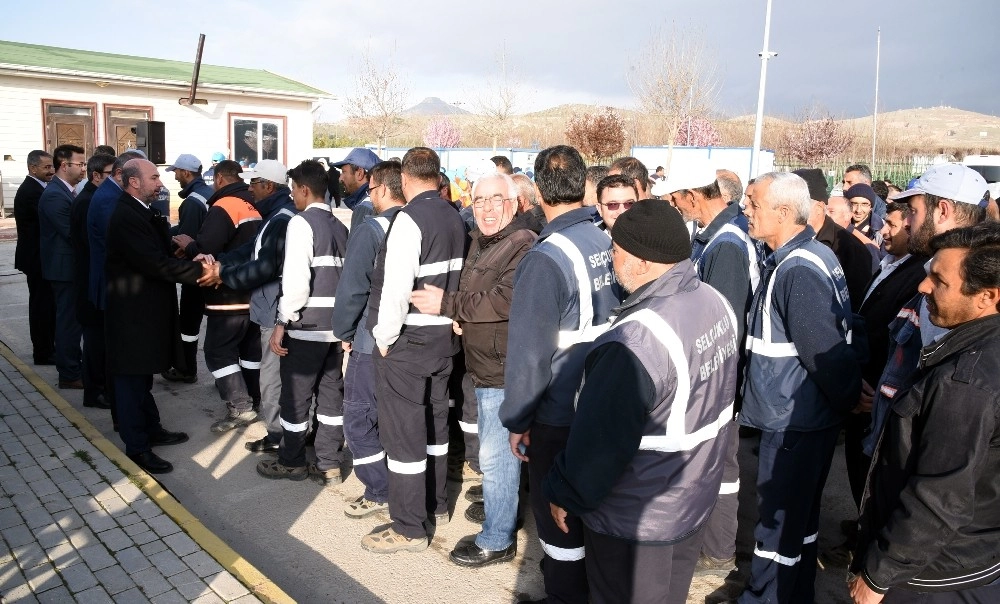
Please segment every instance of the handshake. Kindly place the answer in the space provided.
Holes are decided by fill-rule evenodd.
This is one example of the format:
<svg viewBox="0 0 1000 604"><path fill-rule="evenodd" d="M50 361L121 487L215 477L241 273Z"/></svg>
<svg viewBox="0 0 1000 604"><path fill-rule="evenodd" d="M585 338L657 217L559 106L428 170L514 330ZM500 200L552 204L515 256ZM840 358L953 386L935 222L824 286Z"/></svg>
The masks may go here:
<svg viewBox="0 0 1000 604"><path fill-rule="evenodd" d="M204 287L217 287L222 284L220 273L221 264L217 262L211 254L199 254L191 260L202 263L202 276L197 280L197 284ZM186 257L185 249L191 242L193 238L182 234L172 237L172 242L178 246L174 253L176 257L181 258Z"/></svg>

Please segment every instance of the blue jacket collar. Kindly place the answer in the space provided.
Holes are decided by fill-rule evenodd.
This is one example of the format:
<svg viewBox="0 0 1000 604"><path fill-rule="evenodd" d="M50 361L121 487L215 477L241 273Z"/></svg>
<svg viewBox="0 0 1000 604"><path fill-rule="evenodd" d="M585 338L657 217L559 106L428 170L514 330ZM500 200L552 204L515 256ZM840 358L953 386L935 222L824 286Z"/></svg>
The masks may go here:
<svg viewBox="0 0 1000 604"><path fill-rule="evenodd" d="M589 207L581 207L562 214L551 221L549 221L538 237L544 238L552 234L579 223L586 222L593 223L593 209Z"/></svg>
<svg viewBox="0 0 1000 604"><path fill-rule="evenodd" d="M766 266L775 267L793 251L801 247L815 238L815 232L810 225L806 225L805 229L769 255L765 261Z"/></svg>

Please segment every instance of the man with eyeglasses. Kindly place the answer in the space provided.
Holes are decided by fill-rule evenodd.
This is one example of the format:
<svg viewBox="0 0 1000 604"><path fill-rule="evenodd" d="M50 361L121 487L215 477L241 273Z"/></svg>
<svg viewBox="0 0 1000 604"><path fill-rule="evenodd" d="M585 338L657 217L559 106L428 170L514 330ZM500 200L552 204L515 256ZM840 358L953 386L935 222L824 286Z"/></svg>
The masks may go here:
<svg viewBox="0 0 1000 604"><path fill-rule="evenodd" d="M54 177L39 199L40 248L42 273L52 288L56 309L55 339L56 343L55 357L59 378L58 384L60 388L83 389L81 340L82 328L76 317L76 291L73 284L74 274L74 254L70 238L70 212L74 197L74 186L85 177L87 163L84 149L74 145L61 145L53 151Z"/></svg>
<svg viewBox="0 0 1000 604"><path fill-rule="evenodd" d="M723 295L739 319L736 326L738 348L737 393L741 390L743 367L746 359L743 341L746 326L745 321L754 290L759 282L758 247L748 234L747 221L738 203L729 204L724 198L719 184L717 171L711 164L703 163L684 170L673 170L662 186L669 195L670 202L679 212L686 223L693 223L698 230L692 240L691 257L700 280L710 285ZM716 504L705 526L704 539L695 574L725 576L737 567L735 563L739 481L739 467L737 461L739 442L738 430L734 428L729 434L725 452L724 476ZM734 404L734 414L739 412L741 402L738 396Z"/></svg>
<svg viewBox="0 0 1000 604"><path fill-rule="evenodd" d="M211 432L221 433L256 422L260 395L259 372L262 353L259 328L249 318L250 292L234 290L224 285L203 290L204 312L206 318L205 363L213 376L221 397L226 403L226 415L212 424ZM175 235L172 240L178 246L177 255L193 259L202 253L216 256L229 252L254 239L262 218L253 203L253 196L243 178L284 181L286 172L283 165L274 160L261 160L252 172L242 172L238 162L226 160L216 166L214 178L216 191L208 200L209 210L196 238L181 234Z"/></svg>
<svg viewBox="0 0 1000 604"><path fill-rule="evenodd" d="M32 150L27 156L28 174L17 190L14 200L14 215L16 223L17 239L14 262L15 269L25 274L29 293L28 318L30 337L32 344L34 365L54 365L54 342L55 304L51 289L42 276L39 249L40 245L38 200L54 175L52 156L43 150Z"/></svg>
<svg viewBox="0 0 1000 604"><path fill-rule="evenodd" d="M89 159L87 165L88 180L73 202L70 212L70 238L74 252L74 281L76 288L76 316L83 329L83 367L82 380L84 384L83 406L109 410L113 396L107 382L104 325L104 314L90 300L88 295L90 275L90 247L87 232L87 216L93 195L104 180L111 177L116 156L98 153Z"/></svg>
<svg viewBox="0 0 1000 604"><path fill-rule="evenodd" d="M208 200L214 192L213 188L204 181L201 174L202 164L198 158L190 154L181 154L174 163L166 168L166 172L173 172L175 179L182 187L179 195L182 200L178 213L178 224L171 227L170 236L184 234L193 238L197 236L208 210ZM199 336L203 313L203 302L200 288L193 285L182 285L179 315L184 362L181 367L172 367L161 375L165 380L192 383L197 382L197 353Z"/></svg>
<svg viewBox="0 0 1000 604"><path fill-rule="evenodd" d="M610 232L617 218L638 201L638 192L633 180L624 175L619 174L604 177L597 183L597 209L600 220L595 223L601 229Z"/></svg>

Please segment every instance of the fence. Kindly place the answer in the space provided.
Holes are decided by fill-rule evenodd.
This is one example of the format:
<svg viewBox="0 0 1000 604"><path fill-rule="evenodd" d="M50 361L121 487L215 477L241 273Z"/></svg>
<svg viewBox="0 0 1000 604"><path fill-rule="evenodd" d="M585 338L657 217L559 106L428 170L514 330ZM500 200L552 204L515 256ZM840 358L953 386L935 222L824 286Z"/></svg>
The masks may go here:
<svg viewBox="0 0 1000 604"><path fill-rule="evenodd" d="M914 160L877 161L872 165L870 160L829 162L821 165L808 165L793 161L775 160L775 170L784 171L790 171L803 168L819 168L823 171L831 188L840 185L844 170L849 166L855 164L862 164L870 166L874 180L888 180L895 184L902 189L906 189L906 184L913 178L920 175L927 166L919 164Z"/></svg>

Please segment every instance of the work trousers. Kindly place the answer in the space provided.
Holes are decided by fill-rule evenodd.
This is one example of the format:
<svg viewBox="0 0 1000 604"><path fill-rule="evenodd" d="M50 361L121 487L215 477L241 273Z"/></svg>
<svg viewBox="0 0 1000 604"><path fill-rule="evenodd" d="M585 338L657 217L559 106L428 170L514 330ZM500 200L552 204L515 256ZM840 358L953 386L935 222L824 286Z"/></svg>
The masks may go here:
<svg viewBox="0 0 1000 604"><path fill-rule="evenodd" d="M202 287L194 285L182 285L179 307L179 325L181 334L184 364L178 370L188 375L197 375L197 353L200 330L203 316L203 303Z"/></svg>
<svg viewBox="0 0 1000 604"><path fill-rule="evenodd" d="M258 411L258 418L263 422L267 432L267 440L272 443L279 443L282 437L283 429L280 422L280 397L282 388L279 357L270 349L270 339L274 329L273 325L269 327L259 326L262 353L259 377L260 387L260 403Z"/></svg>
<svg viewBox="0 0 1000 604"><path fill-rule="evenodd" d="M43 278L40 272L31 272L26 274L29 296L28 305L28 319L30 336L33 350L33 358L35 363L43 363L51 361L55 354L55 337L56 315L55 301L52 288L49 282Z"/></svg>
<svg viewBox="0 0 1000 604"><path fill-rule="evenodd" d="M303 468L306 464L305 452L307 432L310 424L310 409L315 398L317 427L314 443L317 460L316 465L321 470L339 468L343 460L344 433L343 428L343 352L340 342L321 342L302 340L286 335L283 342L289 353L280 358L281 393L280 400L280 423L284 431L279 450L279 460L283 465Z"/></svg>
<svg viewBox="0 0 1000 604"><path fill-rule="evenodd" d="M82 376L82 355L81 342L83 329L77 318L76 307L76 296L77 290L75 284L70 281L50 281L56 309L55 332L55 359L60 381L71 381L80 380Z"/></svg>
<svg viewBox="0 0 1000 604"><path fill-rule="evenodd" d="M685 604L702 544L702 531L698 530L679 542L669 545L637 543L599 533L584 527L587 576L589 584L591 603L596 604Z"/></svg>
<svg viewBox="0 0 1000 604"><path fill-rule="evenodd" d="M206 339L204 345L204 354L207 367L212 374L221 397L229 408L237 412L249 411L260 399L259 372L262 352L259 326L249 320L249 314L236 314L224 315L208 314L206 325Z"/></svg>
<svg viewBox="0 0 1000 604"><path fill-rule="evenodd" d="M859 509L869 467L872 459L864 453L863 441L869 434L871 423L871 413L848 414L844 424L845 436L844 453L850 488L855 503L855 507Z"/></svg>
<svg viewBox="0 0 1000 604"><path fill-rule="evenodd" d="M344 382L344 398L343 409L345 438L353 456L354 473L365 486L364 498L384 504L388 499L388 477L384 451L379 438L379 421L375 390L376 379L372 355L351 350L348 360Z"/></svg>
<svg viewBox="0 0 1000 604"><path fill-rule="evenodd" d="M452 357L439 358L423 356L418 346L402 339L384 358L377 349L372 353L376 375L376 398L379 410L379 430L387 458L389 511L393 529L407 538L423 538L427 534L423 525L429 514L446 514L448 510L446 486L448 442L448 381L452 367Z"/></svg>
<svg viewBox="0 0 1000 604"><path fill-rule="evenodd" d="M726 444L722 481L717 502L708 520L701 531L703 533L702 550L705 555L720 560L727 560L735 556L736 546L738 505L739 501L740 471L737 458L739 447L739 435L738 426L732 425Z"/></svg>
<svg viewBox="0 0 1000 604"><path fill-rule="evenodd" d="M475 386L470 375L466 372L463 351L453 357L453 370L449 380L449 455L451 462L460 466L463 461L468 463L473 470L481 473L479 457L478 408ZM458 447L462 448L461 454Z"/></svg>
<svg viewBox="0 0 1000 604"><path fill-rule="evenodd" d="M150 451L149 437L162 429L158 409L151 392L153 381L153 375L126 375L116 374L114 378L119 434L124 442L126 454L132 455Z"/></svg>
<svg viewBox="0 0 1000 604"><path fill-rule="evenodd" d="M571 604L588 602L588 589L583 527L582 520L573 516L568 516L565 521L570 533L564 533L556 525L551 516L550 503L543 490L543 483L558 453L564 450L569 436L570 427L557 427L534 423L530 430L530 445L527 449L529 477L529 494L537 531L545 556L542 561L542 570L547 599L549 603Z"/></svg>
<svg viewBox="0 0 1000 604"><path fill-rule="evenodd" d="M819 517L822 492L828 475L840 429L840 425L813 432L781 431L762 431L759 448L757 491L759 518L754 532L755 544L748 585L737 601L741 604L757 603L782 604L796 604L814 601L814 595Z"/></svg>

